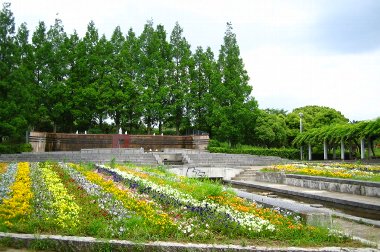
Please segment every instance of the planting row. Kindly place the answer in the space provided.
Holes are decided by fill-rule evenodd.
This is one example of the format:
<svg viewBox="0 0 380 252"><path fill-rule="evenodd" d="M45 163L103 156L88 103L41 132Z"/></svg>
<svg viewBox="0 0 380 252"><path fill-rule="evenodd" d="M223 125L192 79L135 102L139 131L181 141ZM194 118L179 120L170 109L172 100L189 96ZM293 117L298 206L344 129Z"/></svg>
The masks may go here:
<svg viewBox="0 0 380 252"><path fill-rule="evenodd" d="M362 180L367 181L380 182L380 166L375 166L355 164L335 163L301 163L297 164L278 165L270 167L265 168L261 171L281 172L292 174L297 174L313 176L320 176L336 178L351 179Z"/></svg>
<svg viewBox="0 0 380 252"><path fill-rule="evenodd" d="M300 243L317 245L340 244L349 241L347 237L333 234L326 229L304 225L299 218L281 215L278 211L259 207L254 203L236 197L232 190L225 189L217 183L176 176L167 172L161 168L151 168L124 166L111 167L58 163L26 163L0 164L0 231L73 235L87 235L104 238L113 238L137 240L166 240L208 242L230 242L245 239L250 242L269 240L281 241L290 244Z"/></svg>

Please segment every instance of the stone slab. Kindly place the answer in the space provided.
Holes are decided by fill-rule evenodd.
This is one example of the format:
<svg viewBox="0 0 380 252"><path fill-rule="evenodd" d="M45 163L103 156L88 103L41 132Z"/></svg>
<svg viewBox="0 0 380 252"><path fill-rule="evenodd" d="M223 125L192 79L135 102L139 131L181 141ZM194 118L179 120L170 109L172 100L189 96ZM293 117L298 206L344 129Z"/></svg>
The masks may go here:
<svg viewBox="0 0 380 252"><path fill-rule="evenodd" d="M363 196L344 193L330 192L329 191L317 190L306 188L291 186L283 184L278 184L270 183L255 181L240 181L226 180L226 182L233 184L240 185L272 191L285 194L293 195L325 201L341 204L373 210L380 211L380 198Z"/></svg>
<svg viewBox="0 0 380 252"><path fill-rule="evenodd" d="M351 248L333 247L311 248L287 247L273 247L251 246L230 245L208 244L183 243L169 242L152 242L138 243L125 240L112 240L98 239L91 237L63 236L59 235L46 235L24 234L6 233L0 232L0 239L4 239L11 240L13 246L19 245L20 246L29 247L34 243L44 241L48 242L51 247L66 251L81 251L85 252L90 251L102 251L102 249L109 251L117 251L121 250L136 251L166 251L170 252L189 251L237 251L241 252L250 251L311 251L309 252L320 251L338 252L345 251L369 252L380 250L373 248Z"/></svg>

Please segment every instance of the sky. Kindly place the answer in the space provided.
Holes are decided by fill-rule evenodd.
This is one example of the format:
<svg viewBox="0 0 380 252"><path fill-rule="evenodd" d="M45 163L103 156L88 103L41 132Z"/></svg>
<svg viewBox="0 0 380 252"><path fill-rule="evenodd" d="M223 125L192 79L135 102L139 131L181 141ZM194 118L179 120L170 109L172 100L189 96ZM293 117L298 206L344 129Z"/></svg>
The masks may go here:
<svg viewBox="0 0 380 252"><path fill-rule="evenodd" d="M269 108L284 109L289 112L296 108L311 105L327 106L336 109L352 121L376 119L380 116L380 0L226 0L135 0L59 0L8 0L15 18L16 26L26 22L31 35L40 21L44 21L49 28L57 17L62 20L66 33L71 34L76 30L80 37L84 36L89 22L93 20L100 34L104 34L109 38L117 25L126 34L131 27L139 36L148 20L153 20L154 25L163 24L168 34L168 38L177 21L183 29L185 37L190 44L193 53L198 46L205 48L210 46L216 57L222 44L227 22L231 22L235 33L245 67L250 77L249 83L253 88L252 95L257 101L261 109Z"/></svg>

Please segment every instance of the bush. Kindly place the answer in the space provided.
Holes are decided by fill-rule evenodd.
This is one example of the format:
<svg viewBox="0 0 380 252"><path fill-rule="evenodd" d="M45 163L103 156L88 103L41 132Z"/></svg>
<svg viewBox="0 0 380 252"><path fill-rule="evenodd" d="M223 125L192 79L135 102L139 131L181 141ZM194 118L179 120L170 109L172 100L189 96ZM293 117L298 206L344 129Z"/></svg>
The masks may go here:
<svg viewBox="0 0 380 252"><path fill-rule="evenodd" d="M221 147L210 147L209 145L208 150L212 153L219 153L240 154L248 154L252 155L271 156L277 156L282 158L293 159L299 159L299 149L283 148L279 149L275 148L268 149L266 148L254 147L238 149Z"/></svg>
<svg viewBox="0 0 380 252"><path fill-rule="evenodd" d="M217 147L228 148L228 143L222 142L216 141L218 140L210 139L208 145L209 149L211 147Z"/></svg>
<svg viewBox="0 0 380 252"><path fill-rule="evenodd" d="M1 145L0 143L0 154L8 154L26 152L31 152L33 149L31 145L32 144L27 143L21 144L11 144L7 143L7 144L2 143Z"/></svg>

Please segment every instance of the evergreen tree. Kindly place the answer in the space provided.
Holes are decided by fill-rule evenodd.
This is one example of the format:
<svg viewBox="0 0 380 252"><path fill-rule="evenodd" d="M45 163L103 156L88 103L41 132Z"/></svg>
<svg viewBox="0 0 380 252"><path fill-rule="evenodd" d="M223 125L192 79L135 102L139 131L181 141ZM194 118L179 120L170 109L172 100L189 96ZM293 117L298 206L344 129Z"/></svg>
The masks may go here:
<svg viewBox="0 0 380 252"><path fill-rule="evenodd" d="M116 129L119 129L121 125L121 117L124 112L124 102L128 97L124 91L125 85L125 73L126 65L128 64L123 57L122 51L125 43L125 38L122 33L119 26L117 26L113 33L110 41L111 51L109 59L110 72L108 73L110 82L108 87L108 91L105 96L107 105L107 114L113 119L115 123Z"/></svg>
<svg viewBox="0 0 380 252"><path fill-rule="evenodd" d="M23 70L24 66L22 66L21 57L26 56L17 46L17 42L22 43L27 39L27 34L26 27L22 25L17 36L19 40L16 42L15 33L15 26L13 14L10 9L10 3L4 3L1 11L0 12L0 142L7 139L7 138L12 141L16 141L24 135L28 126L28 122L25 116L26 111L23 111L22 98L28 96L23 89L22 80L29 77L27 76L23 76Z"/></svg>
<svg viewBox="0 0 380 252"><path fill-rule="evenodd" d="M39 116L35 129L41 131L53 131L53 126L49 117L48 114L44 99L45 94L48 87L48 77L49 55L51 51L50 46L47 40L47 29L45 23L42 21L40 21L34 32L32 36L33 58L33 66L34 78L35 92L37 96L37 101L39 105L37 108Z"/></svg>
<svg viewBox="0 0 380 252"><path fill-rule="evenodd" d="M142 101L144 105L143 114L143 118L146 125L148 134L151 133L153 126L157 125L161 132L162 128L162 125L166 118L168 109L168 94L169 90L166 81L168 75L167 70L170 53L168 42L166 40L166 32L162 25L158 25L155 31L153 25L153 21L148 21L139 39L140 39L141 48L139 56L139 72L138 81L143 89L142 96Z"/></svg>
<svg viewBox="0 0 380 252"><path fill-rule="evenodd" d="M65 48L65 42L67 39L67 35L65 31L61 20L56 18L54 25L50 27L47 33L47 41L49 50L45 56L47 60L47 80L44 92L44 97L43 101L49 117L53 125L53 131L55 132L58 130L62 132L67 132L70 128L70 121L68 121L71 108L68 106L70 97L69 97L66 83L67 77L67 51Z"/></svg>
<svg viewBox="0 0 380 252"><path fill-rule="evenodd" d="M217 65L214 58L214 54L209 46L204 52L202 47L198 47L195 52L193 56L194 66L192 70L192 80L190 88L190 99L192 119L192 123L196 129L208 132L210 135L212 132L212 126L210 122L212 117L215 100L213 91L218 83L218 76Z"/></svg>
<svg viewBox="0 0 380 252"><path fill-rule="evenodd" d="M218 65L221 76L220 82L215 89L215 97L218 103L214 109L213 126L213 130L218 138L221 140L227 141L234 145L239 142L244 142L244 140L247 136L247 131L252 132L254 127L255 115L257 112L257 104L254 99L250 97L252 88L248 83L249 78L242 59L240 56L240 50L236 40L236 36L233 32L231 23L227 23L227 27L224 39L224 43L221 47L218 60ZM246 117L246 121L240 117L242 116ZM250 124L246 125L247 120Z"/></svg>
<svg viewBox="0 0 380 252"><path fill-rule="evenodd" d="M98 77L97 66L100 60L97 54L96 56L96 49L99 39L98 31L93 20L88 24L86 33L83 39L79 41L78 45L76 47L76 62L75 72L72 73L72 82L77 84L75 94L73 98L73 111L75 128L80 132L88 131L92 125L96 124L95 119L97 118L96 109L98 98L97 99L98 91L95 83Z"/></svg>
<svg viewBox="0 0 380 252"><path fill-rule="evenodd" d="M94 112L94 122L100 128L98 129L101 133L103 131L104 121L107 117L107 113L112 105L117 104L119 100L115 96L115 89L112 84L115 84L115 80L118 76L113 74L114 67L113 62L114 57L112 44L106 39L105 35L102 35L95 47L94 58L94 78L93 83L90 83L90 85L95 91L97 100L95 101ZM111 106L108 105L111 103Z"/></svg>
<svg viewBox="0 0 380 252"><path fill-rule="evenodd" d="M170 109L171 119L176 129L177 136L179 134L180 126L184 123L188 128L190 125L190 110L189 93L191 81L190 70L192 66L191 52L189 44L183 36L183 30L177 22L171 34L170 39L172 62L170 72L171 72L170 95ZM186 118L185 123L184 120L184 115L187 114Z"/></svg>
<svg viewBox="0 0 380 252"><path fill-rule="evenodd" d="M167 34L163 25L158 25L154 34L154 43L158 50L154 53L154 57L156 60L156 78L154 107L157 117L157 121L159 133L162 133L164 122L168 121L169 107L169 93L170 88L168 82L170 71L170 44L167 42L166 37Z"/></svg>
<svg viewBox="0 0 380 252"><path fill-rule="evenodd" d="M14 93L10 96L17 106L17 111L16 115L19 117L23 117L26 123L27 130L30 130L38 118L38 113L36 113L36 107L38 107L36 96L37 98L36 87L34 81L33 66L34 66L33 62L32 47L29 43L29 31L25 23L22 23L18 29L18 31L15 37L15 49L14 51L16 67L12 72L10 85Z"/></svg>
<svg viewBox="0 0 380 252"><path fill-rule="evenodd" d="M140 60L139 62L140 45L139 40L136 36L132 29L129 29L127 36L122 49L121 54L122 58L125 63L123 71L123 82L122 91L124 95L123 105L121 117L121 124L124 129L128 129L129 132L138 131L141 126L141 118L143 111L144 105L142 101L143 87L142 83L138 81L139 74Z"/></svg>

